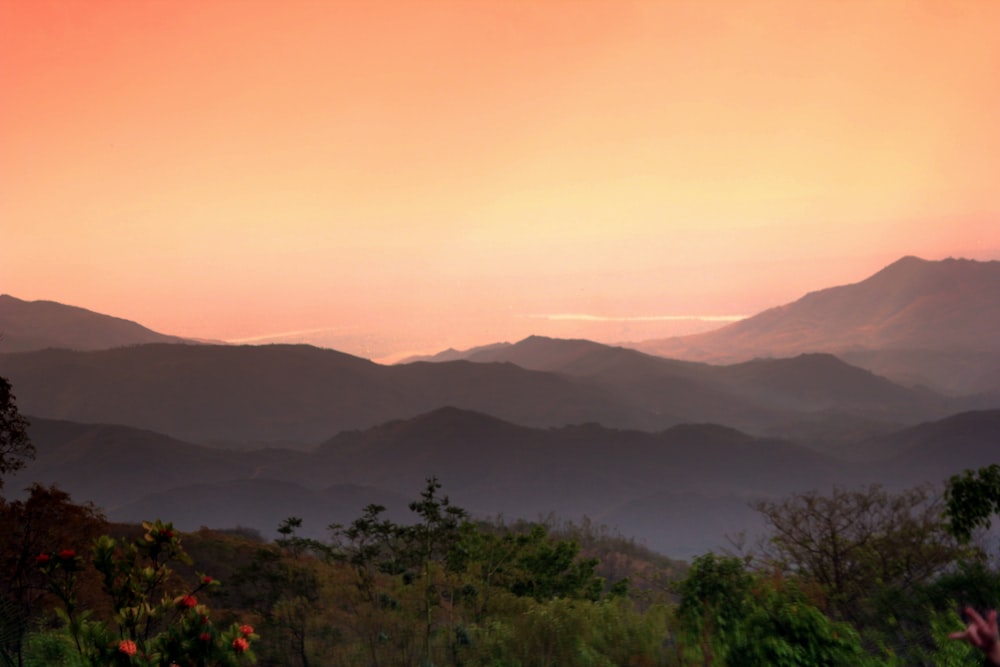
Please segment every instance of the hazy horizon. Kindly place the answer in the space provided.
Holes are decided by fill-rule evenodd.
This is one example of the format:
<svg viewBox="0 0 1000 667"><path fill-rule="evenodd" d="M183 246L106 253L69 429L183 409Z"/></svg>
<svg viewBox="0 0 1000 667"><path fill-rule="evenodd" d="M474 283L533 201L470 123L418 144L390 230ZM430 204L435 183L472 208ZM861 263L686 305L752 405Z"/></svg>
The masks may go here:
<svg viewBox="0 0 1000 667"><path fill-rule="evenodd" d="M1 291L25 300L51 300L133 320L160 332L201 339L261 341L284 337L379 359L515 340L533 334L622 342L694 332L795 300L810 291L860 281L902 257L1000 259L1000 86L1000 3L803 3L787 0L734 3L689 1L301 3L229 0L181 5L139 1L0 2L0 145Z"/></svg>

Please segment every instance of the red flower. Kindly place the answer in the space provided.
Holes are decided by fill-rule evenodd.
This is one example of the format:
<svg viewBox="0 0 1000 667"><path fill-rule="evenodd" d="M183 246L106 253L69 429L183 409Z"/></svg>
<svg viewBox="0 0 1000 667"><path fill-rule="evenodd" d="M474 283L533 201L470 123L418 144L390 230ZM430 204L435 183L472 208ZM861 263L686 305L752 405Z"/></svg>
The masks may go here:
<svg viewBox="0 0 1000 667"><path fill-rule="evenodd" d="M190 609L198 605L197 600L194 596L190 595L186 595L179 601L178 605L182 608Z"/></svg>
<svg viewBox="0 0 1000 667"><path fill-rule="evenodd" d="M204 632L199 635L199 639L204 642L209 642L211 639L211 634L207 632Z"/></svg>
<svg viewBox="0 0 1000 667"><path fill-rule="evenodd" d="M253 634L254 628L247 624L245 624L240 626L239 630L244 636L248 636Z"/></svg>
<svg viewBox="0 0 1000 667"><path fill-rule="evenodd" d="M51 559L50 555L46 553L42 553L36 556L36 564L40 565L44 565L48 563Z"/></svg>
<svg viewBox="0 0 1000 667"><path fill-rule="evenodd" d="M206 585L211 584L213 580L211 576L203 576L202 583Z"/></svg>
<svg viewBox="0 0 1000 667"><path fill-rule="evenodd" d="M164 530L160 532L161 537L168 540L173 538L174 534L172 530Z"/></svg>
<svg viewBox="0 0 1000 667"><path fill-rule="evenodd" d="M76 554L75 550L69 549L64 549L59 552L58 557L63 560L71 560L76 558Z"/></svg>
<svg viewBox="0 0 1000 667"><path fill-rule="evenodd" d="M137 650L136 644L131 640L123 640L119 643L118 650L121 652L129 656L133 656Z"/></svg>
<svg viewBox="0 0 1000 667"><path fill-rule="evenodd" d="M232 645L234 649L237 653L243 653L249 648L249 644L247 640L243 637L238 637L232 641Z"/></svg>

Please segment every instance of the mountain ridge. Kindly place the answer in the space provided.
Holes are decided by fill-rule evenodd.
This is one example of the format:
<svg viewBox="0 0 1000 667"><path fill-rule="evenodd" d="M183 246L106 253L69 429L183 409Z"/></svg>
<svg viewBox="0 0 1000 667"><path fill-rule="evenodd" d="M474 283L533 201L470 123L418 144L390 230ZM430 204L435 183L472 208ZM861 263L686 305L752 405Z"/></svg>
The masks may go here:
<svg viewBox="0 0 1000 667"><path fill-rule="evenodd" d="M151 343L171 343L196 344L200 341L159 333L133 321L99 313L83 308L46 300L27 301L5 294L0 294L0 352L20 352L55 348L88 351Z"/></svg>
<svg viewBox="0 0 1000 667"><path fill-rule="evenodd" d="M0 354L0 372L14 384L21 410L46 418L109 423L145 428L194 442L245 447L268 442L314 444L342 431L364 428L450 406L487 413L510 422L537 428L595 421L609 427L656 431L683 422L717 422L758 434L767 434L790 420L806 423L831 410L863 416L874 414L894 427L976 406L902 387L831 357L805 356L789 360L764 360L743 366L724 367L665 359L625 348L614 348L596 343L534 337L496 351L490 361L419 362L387 366L340 352L301 345L233 346L152 344L87 352L56 350Z"/></svg>

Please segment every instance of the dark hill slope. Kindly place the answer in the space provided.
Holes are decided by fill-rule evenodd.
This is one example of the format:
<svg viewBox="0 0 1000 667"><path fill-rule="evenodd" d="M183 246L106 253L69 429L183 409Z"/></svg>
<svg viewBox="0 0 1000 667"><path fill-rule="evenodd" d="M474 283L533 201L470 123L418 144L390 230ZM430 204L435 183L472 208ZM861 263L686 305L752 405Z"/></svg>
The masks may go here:
<svg viewBox="0 0 1000 667"><path fill-rule="evenodd" d="M986 410L957 414L941 420L925 423L884 436L867 439L844 452L848 455L872 461L877 465L894 468L900 475L913 479L936 479L943 471L949 475L958 473L967 468L977 468L1000 462L1000 410Z"/></svg>
<svg viewBox="0 0 1000 667"><path fill-rule="evenodd" d="M131 321L98 313L81 308L48 301L24 301L8 295L0 295L0 352L17 352L55 348L82 350L95 350L151 343L191 343L196 342L178 337L158 333Z"/></svg>
<svg viewBox="0 0 1000 667"><path fill-rule="evenodd" d="M15 490L29 481L60 485L81 499L88 499L108 509L146 494L169 490L184 485L253 477L270 458L277 457L284 461L304 456L301 452L259 451L250 456L189 443L151 431L107 424L83 424L75 422L45 419L32 416L29 432L37 451L37 460L11 484Z"/></svg>

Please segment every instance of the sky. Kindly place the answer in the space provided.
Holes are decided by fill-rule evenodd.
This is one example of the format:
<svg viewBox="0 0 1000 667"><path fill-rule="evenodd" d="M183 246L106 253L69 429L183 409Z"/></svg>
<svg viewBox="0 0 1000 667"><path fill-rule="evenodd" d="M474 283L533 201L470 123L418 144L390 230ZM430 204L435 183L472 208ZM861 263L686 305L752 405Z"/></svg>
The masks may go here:
<svg viewBox="0 0 1000 667"><path fill-rule="evenodd" d="M519 339L532 333L615 342L646 339L717 326L826 287L857 282L904 255L1000 259L1000 3L993 0L643 0L348 1L0 0L0 291L25 300L47 299L133 320L163 333L216 340L309 342L376 359Z"/></svg>

